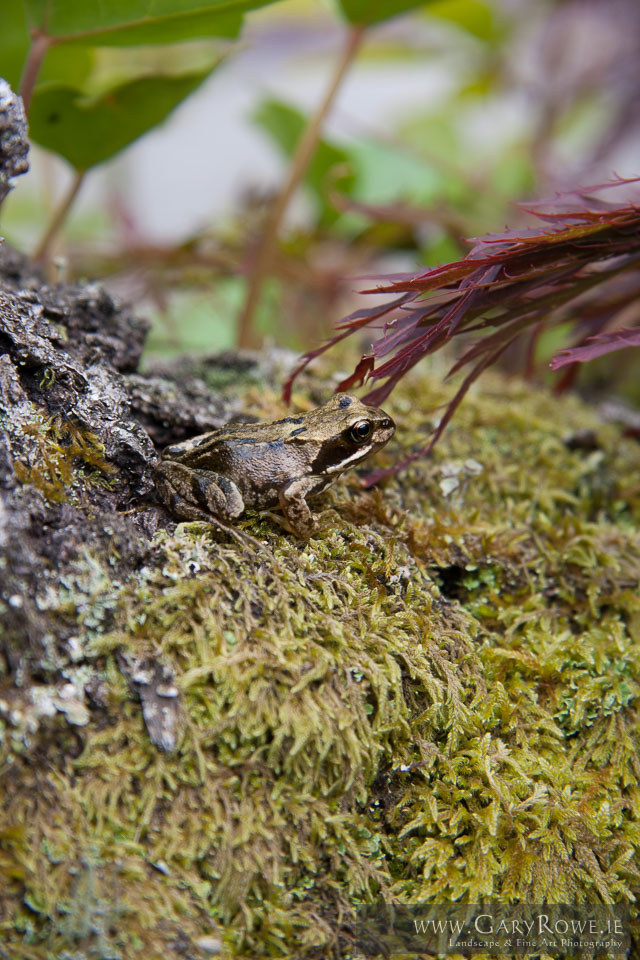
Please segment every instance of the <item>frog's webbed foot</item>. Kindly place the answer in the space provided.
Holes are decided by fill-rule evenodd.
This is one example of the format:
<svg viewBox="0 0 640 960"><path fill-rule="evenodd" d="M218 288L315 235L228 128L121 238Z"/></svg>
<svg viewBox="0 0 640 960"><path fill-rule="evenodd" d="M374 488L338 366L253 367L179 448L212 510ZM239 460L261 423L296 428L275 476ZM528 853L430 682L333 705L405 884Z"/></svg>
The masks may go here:
<svg viewBox="0 0 640 960"><path fill-rule="evenodd" d="M239 542L244 545L249 545L254 549L260 550L272 558L271 552L267 546L245 531L230 524L225 523L210 515L207 515L205 522L212 526L229 534Z"/></svg>
<svg viewBox="0 0 640 960"><path fill-rule="evenodd" d="M189 504L185 501L181 504L180 519L185 522L195 522L204 523L230 535L241 544L244 545L250 544L253 549L258 549L266 553L271 556L269 549L262 543L245 531L225 522L202 510Z"/></svg>
<svg viewBox="0 0 640 960"><path fill-rule="evenodd" d="M314 521L313 531L308 536L304 535L283 515L270 510L260 511L260 516L269 518L272 521L283 530L295 536L300 539L307 540L316 529Z"/></svg>

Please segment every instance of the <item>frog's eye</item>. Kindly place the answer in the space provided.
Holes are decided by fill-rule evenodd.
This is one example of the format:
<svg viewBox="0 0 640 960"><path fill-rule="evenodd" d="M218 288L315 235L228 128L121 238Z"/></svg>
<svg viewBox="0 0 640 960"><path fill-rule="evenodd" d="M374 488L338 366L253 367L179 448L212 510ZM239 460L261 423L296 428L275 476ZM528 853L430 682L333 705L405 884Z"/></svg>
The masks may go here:
<svg viewBox="0 0 640 960"><path fill-rule="evenodd" d="M349 432L352 439L357 443L363 443L371 437L372 431L372 423L367 420L360 420L351 427Z"/></svg>

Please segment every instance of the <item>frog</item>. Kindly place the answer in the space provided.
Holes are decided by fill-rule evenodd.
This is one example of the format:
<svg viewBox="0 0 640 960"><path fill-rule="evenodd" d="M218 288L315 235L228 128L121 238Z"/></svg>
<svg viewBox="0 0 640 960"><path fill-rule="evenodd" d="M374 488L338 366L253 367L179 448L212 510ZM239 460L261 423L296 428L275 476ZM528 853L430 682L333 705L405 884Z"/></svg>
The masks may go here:
<svg viewBox="0 0 640 960"><path fill-rule="evenodd" d="M205 521L222 527L238 520L246 510L261 511L279 508L284 516L283 526L303 540L308 540L317 529L317 520L307 504L307 498L314 497L325 489L345 471L353 468L378 451L390 440L396 429L393 419L383 410L366 404L348 393L336 393L326 403L308 412L262 423L231 423L221 428L166 447L155 470L155 483L159 497L172 514L182 521Z"/></svg>

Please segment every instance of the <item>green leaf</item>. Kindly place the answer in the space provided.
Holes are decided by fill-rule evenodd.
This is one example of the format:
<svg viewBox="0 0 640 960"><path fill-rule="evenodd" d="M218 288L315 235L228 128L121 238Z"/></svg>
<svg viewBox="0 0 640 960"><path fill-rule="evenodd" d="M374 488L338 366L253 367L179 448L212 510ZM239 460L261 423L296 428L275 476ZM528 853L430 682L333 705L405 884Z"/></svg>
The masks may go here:
<svg viewBox="0 0 640 960"><path fill-rule="evenodd" d="M413 156L410 151L400 150L393 145L363 138L349 145L348 149L355 180L354 197L363 203L378 204L389 204L402 200L417 204L433 204L443 193L445 177L438 169L421 158Z"/></svg>
<svg viewBox="0 0 640 960"><path fill-rule="evenodd" d="M17 91L29 49L30 41L26 11L22 0L0 0L0 75ZM79 47L69 48L54 47L48 51L39 74L39 83L53 81L80 86L91 68L93 54L89 49Z"/></svg>
<svg viewBox="0 0 640 960"><path fill-rule="evenodd" d="M428 5L429 0L425 4L425 0L337 0L338 6L346 20L351 24L370 25L423 6Z"/></svg>
<svg viewBox="0 0 640 960"><path fill-rule="evenodd" d="M99 97L89 98L77 89L65 86L49 87L35 91L29 119L31 136L41 145L62 155L77 170L86 170L108 159L160 122L189 94L198 87L212 70L208 69L177 76L158 76L142 78L116 87Z"/></svg>
<svg viewBox="0 0 640 960"><path fill-rule="evenodd" d="M0 59L0 75L17 91L30 44L30 30L35 28L57 39L55 45L48 51L38 77L38 84L51 83L80 87L91 68L92 52L78 47L122 46L171 43L208 37L235 37L239 33L244 13L265 6L275 0L221 0L204 2L191 0L111 0L107 3L94 3L83 0L1 0Z"/></svg>
<svg viewBox="0 0 640 960"><path fill-rule="evenodd" d="M303 181L315 200L320 226L328 226L338 218L339 214L327 199L327 191L331 184L336 182L336 174L340 174L340 190L348 193L353 183L353 176L351 172L345 173L349 157L347 151L335 146L325 139L320 139ZM291 157L305 127L305 119L302 113L287 104L273 100L263 101L252 117L256 123L266 130L287 157Z"/></svg>
<svg viewBox="0 0 640 960"><path fill-rule="evenodd" d="M479 0L434 0L429 7L429 15L449 21L453 23L482 40L496 40L501 33L496 18L496 10L490 5Z"/></svg>
<svg viewBox="0 0 640 960"><path fill-rule="evenodd" d="M59 46L49 50L44 60L38 76L38 85L43 86L50 83L63 84L81 88L91 73L94 61L94 51L86 47L75 47Z"/></svg>
<svg viewBox="0 0 640 960"><path fill-rule="evenodd" d="M423 7L428 14L454 23L466 31L483 40L496 40L500 34L495 12L491 5L480 0L407 0L337 0L338 6L344 17L352 24L371 25L392 17Z"/></svg>
<svg viewBox="0 0 640 960"><path fill-rule="evenodd" d="M244 12L264 6L273 0L195 0L110 0L98 3L85 0L24 0L31 26L63 42L80 42L94 46L166 43L209 36L236 36L241 26Z"/></svg>
<svg viewBox="0 0 640 960"><path fill-rule="evenodd" d="M210 71L221 62L228 49L226 41L208 39L201 41L191 41L166 45L152 45L133 47L104 47L91 50L93 65L90 75L80 84L59 81L56 85L73 86L82 91L89 98L96 98L122 85L147 77L176 77ZM63 48L68 52L83 52L89 48L71 46Z"/></svg>
<svg viewBox="0 0 640 960"><path fill-rule="evenodd" d="M8 82L14 90L17 90L29 46L29 39L24 8L21 0L3 0L1 17L2 25L0 32L0 76Z"/></svg>

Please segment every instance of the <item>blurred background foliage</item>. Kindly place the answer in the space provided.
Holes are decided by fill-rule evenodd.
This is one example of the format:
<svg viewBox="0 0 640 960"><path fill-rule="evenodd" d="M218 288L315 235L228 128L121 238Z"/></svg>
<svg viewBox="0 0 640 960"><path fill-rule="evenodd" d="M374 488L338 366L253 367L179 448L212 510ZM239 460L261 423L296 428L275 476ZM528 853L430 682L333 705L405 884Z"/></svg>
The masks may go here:
<svg viewBox="0 0 640 960"><path fill-rule="evenodd" d="M332 323L360 305L357 276L414 270L463 257L472 246L467 239L527 223L527 215L513 204L619 176L636 176L640 135L640 7L635 0L541 0L437 0L433 2L344 0L328 5L317 0L231 0L225 3L160 0L150 16L148 0L113 0L100 6L73 0L4 0L0 51L1 75L26 93L34 151L32 172L18 183L2 209L2 234L14 245L43 259L54 278L98 277L154 320L148 353L210 352L237 344L258 345L265 340L300 350L330 335ZM336 92L318 138L279 221L273 219L274 201L288 176L302 135L334 82ZM580 374L592 387L616 385L631 397L637 389L637 367L621 356L601 358ZM272 232L253 308L247 322L247 282L259 263L266 233Z"/></svg>

